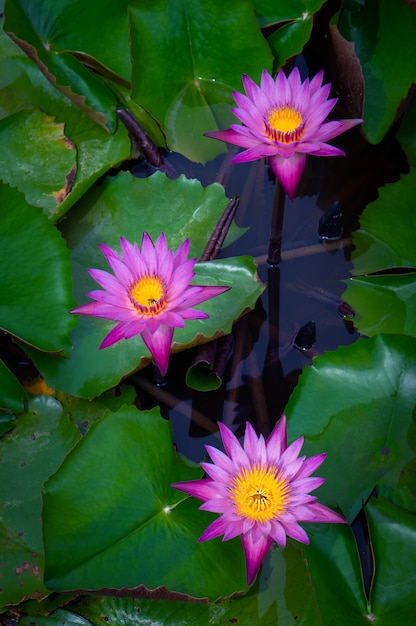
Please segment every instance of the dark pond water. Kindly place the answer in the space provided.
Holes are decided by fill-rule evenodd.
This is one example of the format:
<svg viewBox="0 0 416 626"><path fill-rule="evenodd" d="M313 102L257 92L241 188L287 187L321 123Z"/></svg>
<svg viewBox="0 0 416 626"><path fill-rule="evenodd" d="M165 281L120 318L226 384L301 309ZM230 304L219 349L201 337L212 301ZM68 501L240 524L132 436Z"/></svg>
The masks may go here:
<svg viewBox="0 0 416 626"><path fill-rule="evenodd" d="M333 142L347 153L346 157L326 158L309 156L297 196L293 202L286 200L283 229L282 261L278 267L270 267L267 262L268 245L275 188L274 177L264 160L246 164L229 165L229 156L221 155L205 166L188 162L177 154L168 155L168 164L178 172L199 180L206 185L218 180L224 185L227 197L240 197L235 219L236 223L247 230L239 239L221 251L220 257L250 254L257 260L259 278L268 285L253 311L238 321L233 331L233 342L225 369L221 388L211 392L194 392L184 384L185 373L192 361L193 350L175 355L171 358L166 384L156 388L152 368L148 367L135 377L143 409L161 403L163 415L172 421L175 441L179 451L197 463L205 457L205 443L220 445L215 434L217 421L222 420L238 434L243 433L245 421L250 420L258 431L267 435L283 410L303 368L310 363L313 356L353 342L359 337L352 323L343 317L342 293L351 268L352 233L359 225L359 216L366 205L377 198L377 189L387 182L394 182L407 167L406 159L392 133L376 146L369 145L361 135L359 129L353 129ZM342 237L337 241L323 242L318 231L323 215L335 205L342 210ZM144 175L140 162L132 169L136 175ZM295 348L294 343L300 344L308 349Z"/></svg>

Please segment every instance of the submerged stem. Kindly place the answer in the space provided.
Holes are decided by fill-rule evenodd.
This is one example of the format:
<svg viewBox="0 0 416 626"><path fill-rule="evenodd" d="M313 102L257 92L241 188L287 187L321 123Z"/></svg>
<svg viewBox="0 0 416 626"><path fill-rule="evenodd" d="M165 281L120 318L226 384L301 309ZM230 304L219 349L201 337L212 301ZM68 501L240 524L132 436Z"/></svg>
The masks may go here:
<svg viewBox="0 0 416 626"><path fill-rule="evenodd" d="M269 246L267 262L271 265L279 265L281 261L282 235L285 200L285 192L281 184L276 180L273 204L273 208Z"/></svg>

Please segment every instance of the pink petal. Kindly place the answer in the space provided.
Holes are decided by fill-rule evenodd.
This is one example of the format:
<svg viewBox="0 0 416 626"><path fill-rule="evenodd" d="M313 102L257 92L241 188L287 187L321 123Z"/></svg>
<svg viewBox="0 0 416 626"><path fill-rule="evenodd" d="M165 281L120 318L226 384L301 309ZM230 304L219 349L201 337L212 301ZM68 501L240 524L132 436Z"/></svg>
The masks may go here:
<svg viewBox="0 0 416 626"><path fill-rule="evenodd" d="M280 457L283 452L287 447L287 428L286 417L283 413L282 415L269 436L266 442L267 454L269 462L275 464L279 461Z"/></svg>
<svg viewBox="0 0 416 626"><path fill-rule="evenodd" d="M284 158L277 155L270 157L270 164L279 181L282 185L288 196L292 200L294 199L306 162L306 156L303 154L295 154L289 158Z"/></svg>
<svg viewBox="0 0 416 626"><path fill-rule="evenodd" d="M336 523L347 523L347 521L339 514L333 511L327 507L317 502L311 504L306 506L309 512L308 517L304 516L298 521L309 522Z"/></svg>
<svg viewBox="0 0 416 626"><path fill-rule="evenodd" d="M258 141L253 138L253 140L239 133L233 129L229 129L225 130L222 130L205 133L205 136L220 140L237 146L244 147L251 147L257 145Z"/></svg>
<svg viewBox="0 0 416 626"><path fill-rule="evenodd" d="M212 461L217 465L230 474L234 472L234 467L233 463L230 458L218 449L210 445L206 445L205 447Z"/></svg>
<svg viewBox="0 0 416 626"><path fill-rule="evenodd" d="M152 355L155 362L159 369L162 376L166 374L168 366L170 352L173 334L173 328L167 326L162 324L157 331L152 334L146 329L143 330L141 334L142 339Z"/></svg>
<svg viewBox="0 0 416 626"><path fill-rule="evenodd" d="M326 453L323 453L318 455L311 457L305 460L301 468L294 478L297 480L303 478L310 476L324 461L326 457Z"/></svg>
<svg viewBox="0 0 416 626"><path fill-rule="evenodd" d="M249 460L246 454L240 444L238 440L229 428L222 423L218 423L221 435L225 450L228 455L233 462L235 469L237 469L240 467L244 467L249 468L250 464Z"/></svg>
<svg viewBox="0 0 416 626"><path fill-rule="evenodd" d="M214 481L223 483L228 484L230 481L230 477L229 473L224 470L220 467L216 465L210 463L202 462L200 465L204 470Z"/></svg>
<svg viewBox="0 0 416 626"><path fill-rule="evenodd" d="M202 534L198 540L200 542L206 541L220 536L224 534L229 526L229 522L227 522L222 516L212 522Z"/></svg>
<svg viewBox="0 0 416 626"><path fill-rule="evenodd" d="M272 526L270 534L271 538L277 543L281 546L284 547L286 546L286 534L284 529L280 522L278 520L274 520L273 522L272 520Z"/></svg>
<svg viewBox="0 0 416 626"><path fill-rule="evenodd" d="M273 539L264 537L264 535L256 542L253 541L251 532L242 535L241 537L246 560L247 578L247 585L251 585L257 575L263 560L272 544Z"/></svg>
<svg viewBox="0 0 416 626"><path fill-rule="evenodd" d="M171 484L171 487L184 492L192 496L204 501L212 499L216 496L216 490L215 483L211 479L203 478L203 479L188 481L180 482Z"/></svg>
<svg viewBox="0 0 416 626"><path fill-rule="evenodd" d="M124 331L125 323L119 323L108 333L104 339L98 349L103 349L109 347L119 341L125 338Z"/></svg>

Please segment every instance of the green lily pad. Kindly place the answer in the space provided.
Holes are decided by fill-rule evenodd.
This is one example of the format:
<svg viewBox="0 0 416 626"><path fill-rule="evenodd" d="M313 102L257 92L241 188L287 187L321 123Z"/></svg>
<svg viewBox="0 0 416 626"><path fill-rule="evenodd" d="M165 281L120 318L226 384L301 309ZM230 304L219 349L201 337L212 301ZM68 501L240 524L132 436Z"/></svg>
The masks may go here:
<svg viewBox="0 0 416 626"><path fill-rule="evenodd" d="M369 611L365 595L357 547L351 530L348 526L336 525L319 526L319 531L315 533L310 533L310 545L302 546L301 553L307 564L311 587L314 591L314 601L319 608L319 619L313 624L335 624L339 626L363 626L369 623ZM309 620L300 623L309 624Z"/></svg>
<svg viewBox="0 0 416 626"><path fill-rule="evenodd" d="M63 124L56 124L52 118L39 111L24 112L22 111L0 121L0 141L5 149L1 151L0 162L0 175L3 182L7 183L23 192L28 203L43 208L46 213L54 212L71 191L77 168L75 146L64 134Z"/></svg>
<svg viewBox="0 0 416 626"><path fill-rule="evenodd" d="M0 306L0 328L26 343L39 349L54 352L66 350L70 347L69 332L76 324L68 311L73 305L69 258L69 252L61 235L38 208L28 205L20 192L5 185L0 185L0 205L8 208L3 213L0 223L0 234L2 241L0 249L0 263L2 270L0 276L0 290L2 294L2 302Z"/></svg>
<svg viewBox="0 0 416 626"><path fill-rule="evenodd" d="M4 29L40 69L47 79L77 106L90 116L96 123L111 131L115 131L116 125L115 113L116 101L115 97L99 76L82 64L72 54L54 47L54 38L56 26L52 13L52 19L48 19L46 8L57 6L68 6L68 2L53 3L46 7L42 1L21 0L6 0L5 11ZM64 25L65 32L70 32L73 27L70 20ZM78 24L78 16L74 15L75 20ZM101 35L97 31L97 39Z"/></svg>
<svg viewBox="0 0 416 626"><path fill-rule="evenodd" d="M312 366L305 368L286 408L289 424L290 440L305 435L305 442L302 451L307 456L327 452L327 458L317 473L327 479L316 493L320 502L332 506L339 505L345 516L352 521L377 483L381 479L393 488L397 487L403 470L409 461L414 458L414 434L415 427L412 416L416 391L416 340L407 336L395 335L377 335L371 339L360 339L355 343L314 359Z"/></svg>
<svg viewBox="0 0 416 626"><path fill-rule="evenodd" d="M353 319L355 325L363 335L372 336L378 333L405 334L416 338L416 272L406 273L407 274L369 276L355 277L347 281L347 288L343 295L343 299L349 303L356 313Z"/></svg>
<svg viewBox="0 0 416 626"><path fill-rule="evenodd" d="M416 548L416 517L414 513L396 507L385 498L372 499L366 507L366 511L369 527L372 548L374 552L375 566L375 573L374 582L371 592L371 611L378 623L388 626L401 626L412 622L416 609L416 600L414 592L416 581L416 574L414 566L414 556Z"/></svg>
<svg viewBox="0 0 416 626"><path fill-rule="evenodd" d="M261 27L280 25L267 39L275 58L275 68L282 67L287 60L301 53L310 36L312 30L314 15L324 4L324 0L284 0L277 3L272 0L254 0L253 4L258 21Z"/></svg>
<svg viewBox="0 0 416 626"><path fill-rule="evenodd" d="M198 544L197 539L214 516L198 510L199 502L170 487L171 482L200 478L203 470L186 464L174 450L170 423L161 418L158 409L141 413L133 408L125 408L103 418L99 423L94 425L66 459L54 476L45 483L43 521L46 562L45 585L54 590L96 589L134 589L143 585L150 590L162 587L191 596L216 598L246 589L244 555L238 539L225 543L215 540Z"/></svg>
<svg viewBox="0 0 416 626"><path fill-rule="evenodd" d="M232 89L242 91L241 76L245 72L257 80L263 68L271 69L272 55L256 21L251 3L239 0L231 0L225 4L216 0L184 0L179 3L172 3L167 0L141 0L132 4L130 9L132 53L137 62L133 64L132 83L132 97L158 120L166 134L168 146L192 160L205 162L225 150L224 144L203 137L203 133L228 126L233 119L229 107L234 103L231 93Z"/></svg>
<svg viewBox="0 0 416 626"><path fill-rule="evenodd" d="M352 255L353 267L352 271L353 277L346 282L347 287L342 298L349 303L356 313L354 323L361 333L371 336L377 333L401 333L416 336L416 277L415 273L416 265L416 256L413 235L416 225L416 220L413 208L413 200L416 181L416 171L413 167L408 175L403 175L399 181L381 188L378 199L365 209L360 220L360 229L353 234L354 248ZM378 272L371 276L365 275L372 272ZM394 268L394 272L388 271Z"/></svg>
<svg viewBox="0 0 416 626"><path fill-rule="evenodd" d="M0 442L0 452L2 479L0 483L0 499L2 503L2 516L0 524L2 575L0 587L0 608L28 598L39 600L50 593L43 585L44 562L41 513L42 504L41 491L44 482L60 465L75 443L89 428L91 424L103 418L106 413L117 410L124 404L133 400L135 391L130 387L123 386L117 398L113 393L103 394L98 401L90 402L58 393L57 398L45 395L32 398L26 411L20 414L12 433L3 437ZM60 605L55 602L48 603L49 611ZM35 614L41 609L37 601ZM67 597L60 602L68 602Z"/></svg>
<svg viewBox="0 0 416 626"><path fill-rule="evenodd" d="M416 251L413 234L416 229L416 217L413 208L414 193L416 186L416 169L412 168L409 174L402 175L399 181L385 186L380 189L378 199L366 207L360 218L360 229L353 234L354 249L352 254L353 268L352 275L366 274L392 268L416 268Z"/></svg>
<svg viewBox="0 0 416 626"><path fill-rule="evenodd" d="M59 203L50 201L50 210L46 211L51 222L58 220L102 174L130 156L130 140L126 130L122 124L118 124L115 134L110 134L84 113L50 83L39 70L13 41L3 33L0 33L0 118L11 116L16 113L26 112L34 108L42 110L45 114L45 120L49 116L55 119L56 124L65 124L64 131L65 135L75 147L76 155L76 169L72 187L68 185L68 195ZM30 135L23 129L23 144L26 144L30 163L36 157L33 169L36 184L40 173L44 167L43 162L39 160L39 153L34 151ZM61 172L59 179L59 164L45 155L48 168L46 182L57 178L61 185L65 183L65 172ZM16 186L23 188L27 185L26 172L18 161ZM38 206L43 206L42 188L38 188L39 196L34 196L33 203ZM33 129L35 138L40 134L42 125L39 130ZM41 153L46 150L40 145ZM16 170L11 173L16 177ZM32 186L33 193L37 188Z"/></svg>
<svg viewBox="0 0 416 626"><path fill-rule="evenodd" d="M305 20L318 11L326 0L281 0L277 3L273 0L253 0L253 4L257 18L261 27L288 21Z"/></svg>
<svg viewBox="0 0 416 626"><path fill-rule="evenodd" d="M0 358L0 411L6 411L12 413L19 413L23 412L24 406L24 401L27 397L26 392L22 386L16 378L6 366Z"/></svg>
<svg viewBox="0 0 416 626"><path fill-rule="evenodd" d="M197 180L188 180L183 176L173 181L159 172L146 179L137 179L126 173L120 173L117 177L108 180L87 194L76 210L71 211L71 215L63 226L65 235L72 250L74 294L79 304L87 301L86 293L97 287L86 270L92 267L109 269L98 245L102 241L118 250L120 236L141 242L142 231L146 230L154 240L164 231L170 244L175 250L188 236L191 241L190 256L201 256L208 237L227 204L222 187L216 184L203 188ZM71 337L74 348L69 360L30 351L31 356L50 386L82 397L91 398L114 386L124 377L149 363L150 354L139 336L120 342L103 351L98 349L104 337L115 324L109 321L79 316L78 325ZM188 320L183 329L175 329L172 351L176 352L204 342L231 331L232 324L245 310L253 307L263 288L257 279L255 264L250 257L235 258L196 264L194 284L230 285L232 290L202 304L201 308L211 316L205 320Z"/></svg>
<svg viewBox="0 0 416 626"><path fill-rule="evenodd" d="M0 595L0 607L20 602L24 598L41 598L49 593L44 586L42 576L44 564L41 517L41 488L43 483L58 467L79 436L77 429L62 413L62 407L56 399L49 396L39 396L31 402L27 413L20 415L12 434L4 437L0 442L0 450L2 478L0 482L0 499L2 503L2 518L0 522L0 533L2 549L2 577Z"/></svg>
<svg viewBox="0 0 416 626"><path fill-rule="evenodd" d="M410 87L415 81L416 75L414 61L416 54L416 41L414 34L416 27L416 13L409 3L402 1L393 3L389 0L369 0L364 3L353 0L348 0L343 3L339 27L343 36L355 44L355 51L361 62L365 82L363 128L372 143L379 143L396 118L398 106L407 95ZM397 49L402 52L397 55Z"/></svg>

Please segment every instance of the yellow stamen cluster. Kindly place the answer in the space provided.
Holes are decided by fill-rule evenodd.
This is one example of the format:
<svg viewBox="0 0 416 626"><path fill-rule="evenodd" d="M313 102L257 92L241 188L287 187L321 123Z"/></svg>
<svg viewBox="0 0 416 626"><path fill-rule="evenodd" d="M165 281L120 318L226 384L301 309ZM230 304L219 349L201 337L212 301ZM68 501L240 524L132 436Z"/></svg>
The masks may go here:
<svg viewBox="0 0 416 626"><path fill-rule="evenodd" d="M279 474L274 467L264 466L257 464L249 469L243 468L234 476L231 491L231 497L236 507L236 512L243 517L259 522L264 522L278 517L286 511L290 500L290 489L288 481Z"/></svg>
<svg viewBox="0 0 416 626"><path fill-rule="evenodd" d="M302 134L304 123L303 117L297 110L287 106L271 109L267 114L265 120L266 131L271 139L288 144L299 140Z"/></svg>
<svg viewBox="0 0 416 626"><path fill-rule="evenodd" d="M128 293L131 300L135 307L139 309L141 313L148 314L150 315L158 312L165 306L165 289L161 280L156 276L144 276L134 283L130 288Z"/></svg>

